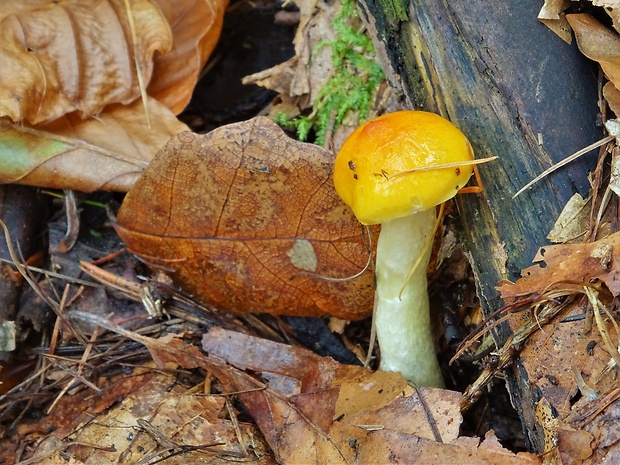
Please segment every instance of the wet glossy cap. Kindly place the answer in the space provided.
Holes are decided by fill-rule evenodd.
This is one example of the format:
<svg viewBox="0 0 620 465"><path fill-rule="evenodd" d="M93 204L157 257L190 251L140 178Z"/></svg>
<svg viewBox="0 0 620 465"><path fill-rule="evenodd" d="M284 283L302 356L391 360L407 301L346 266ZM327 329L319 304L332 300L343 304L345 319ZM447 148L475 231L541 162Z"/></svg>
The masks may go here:
<svg viewBox="0 0 620 465"><path fill-rule="evenodd" d="M447 120L435 114L421 111L400 111L381 116L365 123L356 129L344 143L337 156L334 168L334 182L336 191L363 224L377 224L431 208L453 197L467 182L473 171L472 165L415 172L391 177L395 174L422 167L473 160L474 156L471 145L462 132Z"/></svg>

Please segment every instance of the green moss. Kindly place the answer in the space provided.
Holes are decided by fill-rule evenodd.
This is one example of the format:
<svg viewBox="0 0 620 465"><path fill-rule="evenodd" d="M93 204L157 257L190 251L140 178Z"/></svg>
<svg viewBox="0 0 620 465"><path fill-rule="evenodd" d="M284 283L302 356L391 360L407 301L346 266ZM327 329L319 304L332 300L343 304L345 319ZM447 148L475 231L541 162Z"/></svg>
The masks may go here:
<svg viewBox="0 0 620 465"><path fill-rule="evenodd" d="M408 16L407 9L408 2L401 0L379 0L379 2L382 6L388 21L392 26L396 25L400 22L408 20Z"/></svg>
<svg viewBox="0 0 620 465"><path fill-rule="evenodd" d="M326 47L330 47L332 51L332 59L333 75L320 91L313 103L313 110L310 115L289 119L282 113L276 119L277 124L295 130L299 139L303 141L313 132L315 137L314 143L324 145L326 132L331 126L335 129L349 112L358 112L360 121L365 120L377 89L384 79L383 70L376 61L374 48L371 39L358 29L359 19L354 0L343 0L340 10L333 22L337 38L332 41L322 41L314 54Z"/></svg>

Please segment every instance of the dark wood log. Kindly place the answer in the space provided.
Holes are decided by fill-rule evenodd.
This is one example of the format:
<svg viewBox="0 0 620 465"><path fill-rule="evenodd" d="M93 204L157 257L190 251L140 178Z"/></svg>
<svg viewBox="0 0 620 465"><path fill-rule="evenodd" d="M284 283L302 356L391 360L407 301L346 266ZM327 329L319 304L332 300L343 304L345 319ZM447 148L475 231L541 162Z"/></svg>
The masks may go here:
<svg viewBox="0 0 620 465"><path fill-rule="evenodd" d="M502 304L495 287L501 279L518 280L521 269L530 265L538 247L548 243L546 237L566 202L576 191L586 196L589 188L587 176L596 161L596 154L591 154L551 175L513 201L512 196L525 184L554 163L601 138L603 133L597 126L597 71L576 49L562 41L535 18L542 3L538 0L485 2L481 0L414 0L406 7L398 1L363 0L362 8L380 38L380 53L393 71L393 79L402 89L411 106L437 112L456 123L471 140L478 158L498 155L499 159L480 168L484 184L484 195L459 196L458 205L463 219L465 235L478 285L478 293L487 314L500 308ZM520 415L533 451L543 452L542 429L536 425L533 408L535 403L526 372L517 360L507 378L513 402ZM505 328L497 337L500 344L507 336Z"/></svg>
<svg viewBox="0 0 620 465"><path fill-rule="evenodd" d="M18 261L31 259L38 250L43 250L43 238L44 222L47 216L46 212L49 199L39 193L37 189L28 186L10 185L2 185L0 189L0 218L4 223L9 232L10 242L17 256ZM28 325L37 331L41 331L45 313L30 313L34 318L25 318L25 314L21 313L24 308L24 295L35 294L29 287L25 280L21 279L16 267L10 264L14 259L9 251L8 238L3 230L0 233L0 258L8 262L0 262L0 351L8 353L20 348L21 336L29 331L20 332L19 328ZM26 310L31 311L36 306L32 305Z"/></svg>

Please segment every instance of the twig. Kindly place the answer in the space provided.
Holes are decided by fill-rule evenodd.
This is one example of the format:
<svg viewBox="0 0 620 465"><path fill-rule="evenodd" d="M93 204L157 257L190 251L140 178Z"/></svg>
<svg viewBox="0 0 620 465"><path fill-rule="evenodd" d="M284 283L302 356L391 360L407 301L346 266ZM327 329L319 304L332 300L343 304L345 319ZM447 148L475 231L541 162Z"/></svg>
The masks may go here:
<svg viewBox="0 0 620 465"><path fill-rule="evenodd" d="M531 319L519 327L507 340L497 354L497 363L483 371L473 384L467 388L461 399L460 405L461 411L465 411L469 409L477 399L485 386L494 378L496 374L510 364L515 356L521 349L528 338L540 328L540 326L550 322L557 314L568 306L572 299L567 298L564 302L559 303L551 299L540 312L536 321Z"/></svg>

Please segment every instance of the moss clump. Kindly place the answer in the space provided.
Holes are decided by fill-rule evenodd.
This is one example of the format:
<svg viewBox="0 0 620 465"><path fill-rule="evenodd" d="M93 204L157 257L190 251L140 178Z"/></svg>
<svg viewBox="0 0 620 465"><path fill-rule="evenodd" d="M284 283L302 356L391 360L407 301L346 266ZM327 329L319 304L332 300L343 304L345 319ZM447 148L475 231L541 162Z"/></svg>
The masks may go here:
<svg viewBox="0 0 620 465"><path fill-rule="evenodd" d="M384 78L383 70L375 60L375 51L371 39L355 26L360 23L354 0L343 0L341 8L333 22L337 38L331 41L322 41L315 53L325 47L330 47L332 51L332 59L333 75L322 88L313 103L313 110L309 115L288 119L284 113L278 115L276 123L284 127L296 130L298 138L304 142L310 134L314 132L316 145L324 145L327 129L341 124L348 111L358 111L360 121L365 120L377 89Z"/></svg>

